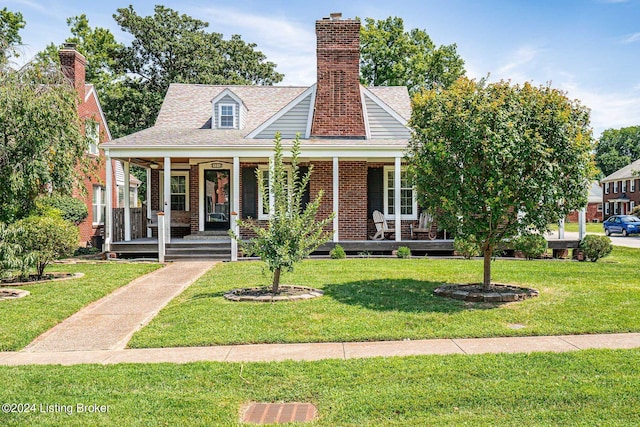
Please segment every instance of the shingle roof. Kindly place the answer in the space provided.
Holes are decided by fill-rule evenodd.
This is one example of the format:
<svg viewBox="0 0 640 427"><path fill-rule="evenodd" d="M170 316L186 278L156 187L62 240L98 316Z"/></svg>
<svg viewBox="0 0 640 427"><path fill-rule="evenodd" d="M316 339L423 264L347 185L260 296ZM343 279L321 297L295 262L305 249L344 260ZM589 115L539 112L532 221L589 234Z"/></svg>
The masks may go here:
<svg viewBox="0 0 640 427"><path fill-rule="evenodd" d="M292 86L263 86L171 84L166 95L154 126L149 128L104 144L103 147L144 146L215 146L247 143L245 137L255 129L277 113L310 87ZM239 130L227 129L218 129L211 131L212 106L211 101L225 89L229 89L242 100L247 110L244 128ZM406 120L410 119L411 107L408 92L405 87L377 87L368 89ZM345 140L338 140L330 142L322 139L322 143L352 145L360 145L367 141ZM375 144L406 145L407 140L376 140ZM261 145L257 140L251 140L252 144ZM309 140L304 143L313 143L319 141ZM269 139L264 144L272 144Z"/></svg>
<svg viewBox="0 0 640 427"><path fill-rule="evenodd" d="M630 179L635 177L634 173L640 172L640 159L614 172L600 181L603 182L614 181L619 180Z"/></svg>

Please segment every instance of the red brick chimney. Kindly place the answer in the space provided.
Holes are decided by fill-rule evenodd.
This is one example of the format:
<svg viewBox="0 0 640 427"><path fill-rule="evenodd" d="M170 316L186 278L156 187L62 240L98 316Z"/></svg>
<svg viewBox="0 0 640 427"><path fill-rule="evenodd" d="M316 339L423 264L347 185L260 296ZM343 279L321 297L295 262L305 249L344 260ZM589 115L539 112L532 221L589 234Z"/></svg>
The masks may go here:
<svg viewBox="0 0 640 427"><path fill-rule="evenodd" d="M77 91L81 101L84 101L85 93L85 71L86 61L85 57L76 50L76 43L65 43L63 47L59 52L59 56L63 73L65 77L71 81Z"/></svg>
<svg viewBox="0 0 640 427"><path fill-rule="evenodd" d="M360 90L359 73L360 45L359 39L360 27L360 22L353 19L342 19L341 13L332 13L330 17L316 21L317 49L317 88L314 113L311 132L311 137L348 138L365 138L366 134Z"/></svg>

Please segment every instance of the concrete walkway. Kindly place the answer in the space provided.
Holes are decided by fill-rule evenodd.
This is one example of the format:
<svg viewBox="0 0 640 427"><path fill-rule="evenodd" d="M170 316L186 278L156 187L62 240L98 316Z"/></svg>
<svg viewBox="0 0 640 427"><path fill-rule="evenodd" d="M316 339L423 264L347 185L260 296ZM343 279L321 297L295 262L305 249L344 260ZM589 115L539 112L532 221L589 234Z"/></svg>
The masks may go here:
<svg viewBox="0 0 640 427"><path fill-rule="evenodd" d="M233 362L258 362L292 360L297 361L308 361L326 359L347 359L383 356L439 355L460 354L548 352L564 352L588 349L626 349L640 347L640 333L628 333L626 334L604 334L586 335L464 339L444 339L401 341L293 344L268 344L175 348L109 350L89 351L35 352L12 352L0 353L0 365L25 365L32 364L59 365L135 363L186 363L202 361Z"/></svg>
<svg viewBox="0 0 640 427"><path fill-rule="evenodd" d="M31 353L60 354L58 352L89 352L101 350L123 350L133 334L151 320L167 303L195 281L215 264L215 262L182 262L170 264L149 274L140 277L123 287L84 308L37 338L19 354ZM0 353L0 359L5 355Z"/></svg>

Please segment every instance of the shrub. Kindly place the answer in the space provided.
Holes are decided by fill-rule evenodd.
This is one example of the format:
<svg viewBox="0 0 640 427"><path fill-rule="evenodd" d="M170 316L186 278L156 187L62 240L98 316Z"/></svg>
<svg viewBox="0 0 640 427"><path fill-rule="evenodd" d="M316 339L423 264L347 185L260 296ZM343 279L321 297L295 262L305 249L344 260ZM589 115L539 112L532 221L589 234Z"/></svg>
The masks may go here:
<svg viewBox="0 0 640 427"><path fill-rule="evenodd" d="M541 257L544 254L548 247L548 242L541 234L524 234L515 239L514 244L514 249L523 253L527 259L533 259Z"/></svg>
<svg viewBox="0 0 640 427"><path fill-rule="evenodd" d="M595 262L599 259L605 257L611 253L612 249L611 239L607 236L595 235L586 235L580 243L580 248L583 252L585 260L589 260Z"/></svg>
<svg viewBox="0 0 640 427"><path fill-rule="evenodd" d="M640 206L636 206L631 212L631 216L632 215L640 217Z"/></svg>
<svg viewBox="0 0 640 427"><path fill-rule="evenodd" d="M59 194L56 195L42 196L37 199L36 203L38 215L47 216L50 209L55 209L59 211L63 219L72 222L77 225L85 219L87 218L88 214L87 206L80 200L71 196Z"/></svg>
<svg viewBox="0 0 640 427"><path fill-rule="evenodd" d="M22 247L23 251L31 257L31 266L36 268L38 279L42 278L46 266L56 259L72 255L77 246L79 235L77 227L70 222L64 220L58 216L33 216L21 220L15 223L11 226L15 231L13 238L15 243L19 243Z"/></svg>
<svg viewBox="0 0 640 427"><path fill-rule="evenodd" d="M329 254L332 259L342 259L346 258L346 254L342 246L338 244L336 244L333 249L331 249Z"/></svg>
<svg viewBox="0 0 640 427"><path fill-rule="evenodd" d="M466 260L476 256L479 256L481 252L478 244L475 238L461 239L463 238L456 237L454 240L454 250L457 254L463 256Z"/></svg>
<svg viewBox="0 0 640 427"><path fill-rule="evenodd" d="M397 257L402 259L411 258L411 252L410 248L405 246L402 246L398 248L397 253Z"/></svg>

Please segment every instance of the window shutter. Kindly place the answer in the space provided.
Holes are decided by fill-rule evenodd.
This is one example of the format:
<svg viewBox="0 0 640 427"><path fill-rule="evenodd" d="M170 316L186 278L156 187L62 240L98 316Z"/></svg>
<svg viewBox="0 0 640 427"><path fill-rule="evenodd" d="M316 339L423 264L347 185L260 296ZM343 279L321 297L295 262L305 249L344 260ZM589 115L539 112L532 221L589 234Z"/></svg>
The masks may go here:
<svg viewBox="0 0 640 427"><path fill-rule="evenodd" d="M306 207L310 202L310 182L309 182L302 197L301 204L302 208L305 209ZM300 166L299 169L299 176L301 180L309 171L309 166Z"/></svg>
<svg viewBox="0 0 640 427"><path fill-rule="evenodd" d="M382 167L378 168L369 168L367 175L368 210L368 215L370 218L374 210L382 212L384 211L383 195L384 189L384 171Z"/></svg>
<svg viewBox="0 0 640 427"><path fill-rule="evenodd" d="M254 219L258 217L257 212L257 190L256 167L242 167L242 218L246 219L250 217Z"/></svg>

